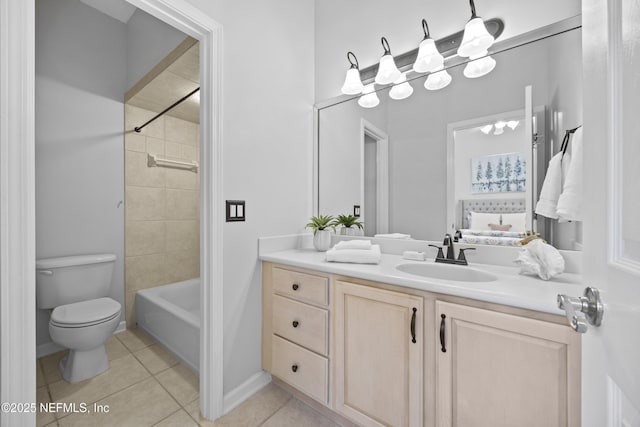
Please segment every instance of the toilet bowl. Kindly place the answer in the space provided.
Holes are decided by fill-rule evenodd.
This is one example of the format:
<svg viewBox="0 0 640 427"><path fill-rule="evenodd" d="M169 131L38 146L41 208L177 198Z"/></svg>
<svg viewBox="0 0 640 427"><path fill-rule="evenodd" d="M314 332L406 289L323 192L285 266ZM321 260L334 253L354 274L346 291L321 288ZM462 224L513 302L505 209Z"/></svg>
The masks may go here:
<svg viewBox="0 0 640 427"><path fill-rule="evenodd" d="M121 305L115 300L108 298L100 298L92 300L64 305L57 307L53 310L49 324L49 330L51 338L54 342L71 350L69 354L60 361L60 368L63 378L67 381L72 383L81 381L97 375L107 370L109 366L105 345L106 340L113 334L119 323L121 311Z"/></svg>
<svg viewBox="0 0 640 427"><path fill-rule="evenodd" d="M121 303L107 297L111 284L111 278L116 256L112 254L94 254L36 260L36 298L38 309L52 309L49 324L49 332L53 342L70 350L68 355L60 361L60 369L63 379L72 383L82 381L105 371L110 368L104 342L114 333L120 321L121 315Z"/></svg>

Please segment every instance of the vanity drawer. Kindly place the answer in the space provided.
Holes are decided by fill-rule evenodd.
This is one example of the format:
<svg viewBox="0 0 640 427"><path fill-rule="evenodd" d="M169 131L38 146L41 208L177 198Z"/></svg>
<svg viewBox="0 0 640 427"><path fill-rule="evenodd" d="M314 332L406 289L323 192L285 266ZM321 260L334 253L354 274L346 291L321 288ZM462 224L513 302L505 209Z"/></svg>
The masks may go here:
<svg viewBox="0 0 640 427"><path fill-rule="evenodd" d="M315 307L286 298L274 294L273 301L272 322L273 332L315 352L320 353L326 356L328 353L328 311L320 308Z"/></svg>
<svg viewBox="0 0 640 427"><path fill-rule="evenodd" d="M303 348L284 339L274 335L272 337L272 374L294 387L324 404L328 404L328 359Z"/></svg>
<svg viewBox="0 0 640 427"><path fill-rule="evenodd" d="M311 302L317 304L328 305L328 278L274 267L272 271L273 287L274 291L298 300Z"/></svg>

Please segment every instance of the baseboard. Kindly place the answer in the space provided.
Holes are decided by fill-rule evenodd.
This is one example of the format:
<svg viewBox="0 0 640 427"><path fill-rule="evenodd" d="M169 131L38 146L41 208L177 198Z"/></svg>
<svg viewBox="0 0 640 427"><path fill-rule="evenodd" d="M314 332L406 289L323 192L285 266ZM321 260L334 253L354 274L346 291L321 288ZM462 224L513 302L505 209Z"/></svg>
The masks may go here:
<svg viewBox="0 0 640 427"><path fill-rule="evenodd" d="M49 342L36 346L36 358L40 358L60 351L65 350L65 348L53 342ZM121 321L118 326L114 333L115 334L122 332L126 330L126 321Z"/></svg>
<svg viewBox="0 0 640 427"><path fill-rule="evenodd" d="M264 370L255 374L239 386L225 395L224 398L224 415L238 406L247 399L261 389L271 382L272 379L270 374Z"/></svg>

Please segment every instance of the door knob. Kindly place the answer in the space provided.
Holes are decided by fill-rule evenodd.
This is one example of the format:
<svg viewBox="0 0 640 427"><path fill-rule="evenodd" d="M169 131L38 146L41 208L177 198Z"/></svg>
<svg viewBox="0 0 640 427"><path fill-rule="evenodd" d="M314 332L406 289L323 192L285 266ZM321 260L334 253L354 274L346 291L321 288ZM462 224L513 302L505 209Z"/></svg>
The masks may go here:
<svg viewBox="0 0 640 427"><path fill-rule="evenodd" d="M565 313L571 327L576 331L580 333L586 333L588 328L587 323L597 327L601 325L604 310L604 306L601 300L598 289L591 287L587 287L584 292L584 296L580 297L571 297L566 295L558 294L557 299L558 307L565 310ZM580 318L577 313L584 313L584 318Z"/></svg>

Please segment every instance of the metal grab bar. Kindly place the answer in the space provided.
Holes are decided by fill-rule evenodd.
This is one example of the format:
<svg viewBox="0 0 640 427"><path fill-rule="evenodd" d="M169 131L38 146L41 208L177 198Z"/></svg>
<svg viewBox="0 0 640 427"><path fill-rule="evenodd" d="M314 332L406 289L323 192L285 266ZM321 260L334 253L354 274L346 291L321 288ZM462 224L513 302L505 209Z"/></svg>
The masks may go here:
<svg viewBox="0 0 640 427"><path fill-rule="evenodd" d="M166 167L180 169L189 170L197 174L199 167L198 162L194 161L189 162L162 158L160 158L155 155L148 154L148 159L147 163L148 167Z"/></svg>

